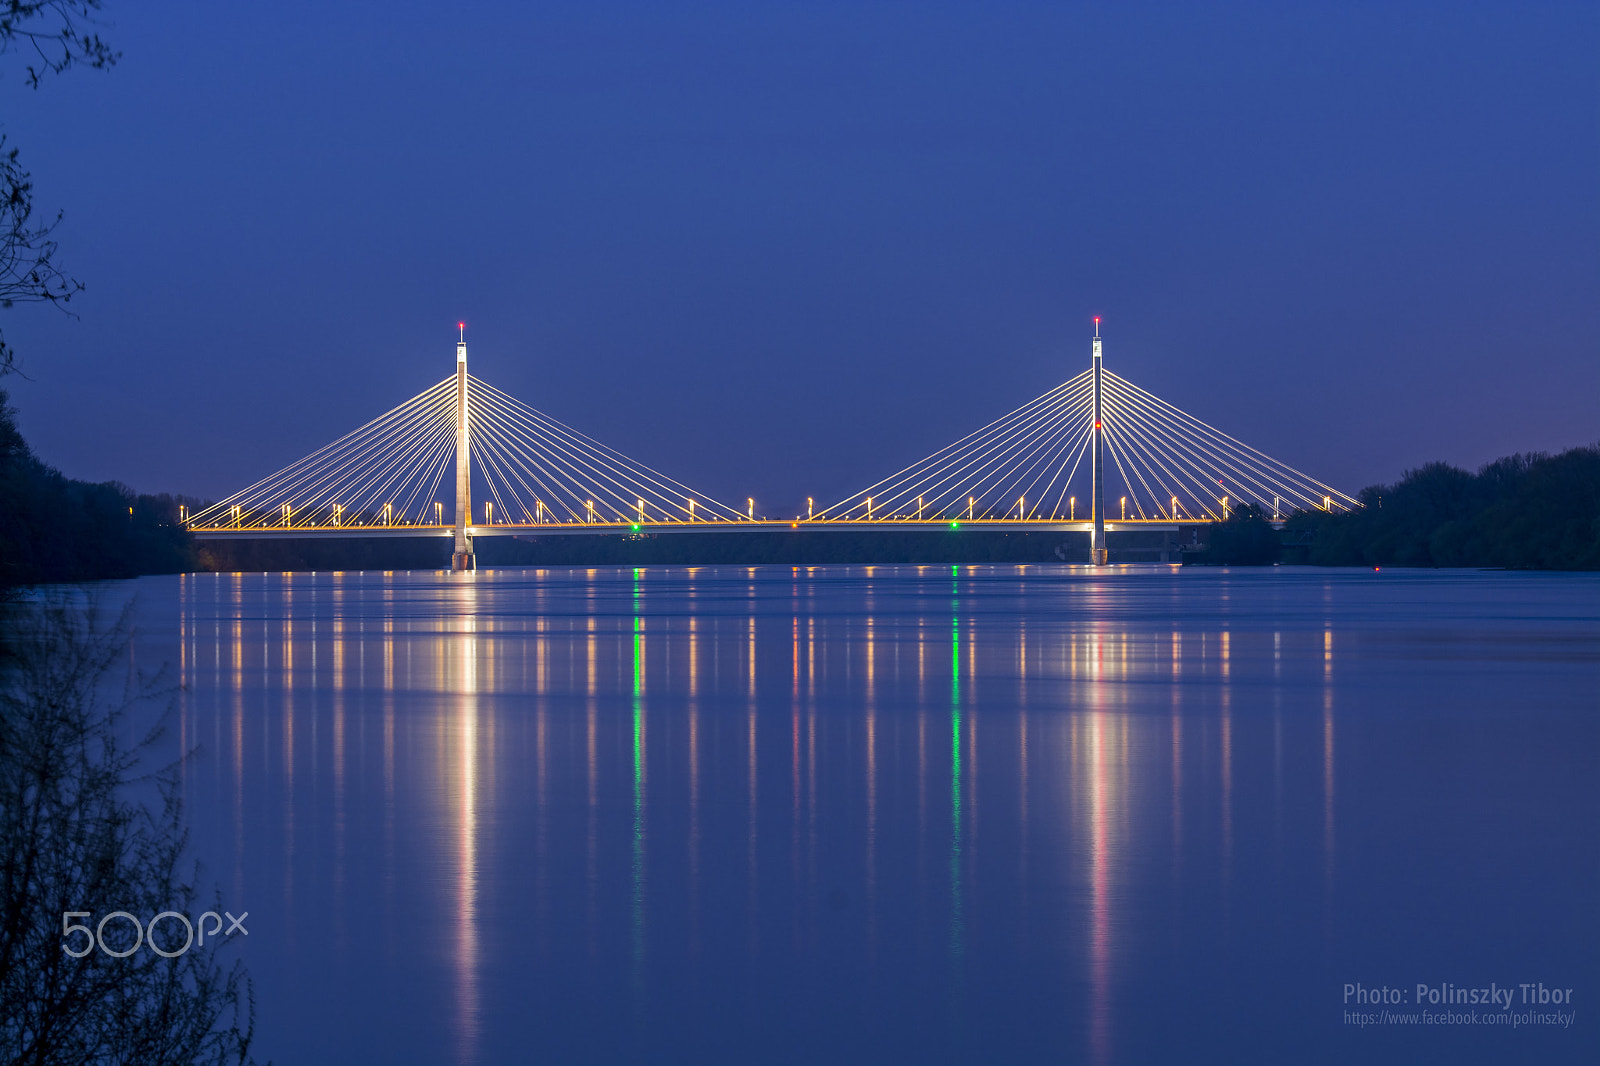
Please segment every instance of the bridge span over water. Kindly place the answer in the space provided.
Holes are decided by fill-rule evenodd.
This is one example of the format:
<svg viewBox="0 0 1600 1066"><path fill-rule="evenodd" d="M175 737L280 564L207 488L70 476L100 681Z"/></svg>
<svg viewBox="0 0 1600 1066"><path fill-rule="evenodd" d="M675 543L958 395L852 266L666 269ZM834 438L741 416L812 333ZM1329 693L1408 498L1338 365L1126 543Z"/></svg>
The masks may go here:
<svg viewBox="0 0 1600 1066"><path fill-rule="evenodd" d="M455 374L339 439L215 504L181 518L197 539L450 537L454 569L474 569L476 537L712 532L885 532L947 529L1086 534L1095 564L1107 562L1106 533L1140 531L1173 534L1226 519L1239 506L1251 504L1277 524L1297 509L1343 510L1360 505L1354 498L1257 450L1104 369L1097 318L1090 366L1044 395L843 500L786 519L758 515L753 498L741 509L710 498L554 419L469 374L464 334L458 343Z"/></svg>

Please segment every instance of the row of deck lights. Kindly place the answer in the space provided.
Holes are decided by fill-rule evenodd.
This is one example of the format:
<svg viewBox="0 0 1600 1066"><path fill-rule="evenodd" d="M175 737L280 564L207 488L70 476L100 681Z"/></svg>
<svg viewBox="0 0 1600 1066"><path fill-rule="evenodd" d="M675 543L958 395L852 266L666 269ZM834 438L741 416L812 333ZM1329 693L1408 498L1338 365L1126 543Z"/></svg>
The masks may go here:
<svg viewBox="0 0 1600 1066"><path fill-rule="evenodd" d="M1170 521L1181 518L1178 496L1170 496ZM1230 513L1230 496L1225 495L1220 498L1223 521L1228 520ZM1273 496L1273 521L1281 520L1281 497ZM1018 497L1018 520L1025 520L1027 516L1025 497ZM865 516L868 521L874 520L872 497L865 497ZM1128 520L1127 509L1128 496L1121 496L1120 501L1120 518L1124 521ZM918 496L914 518L919 521L923 517L924 497ZM1076 497L1069 497L1069 520L1076 520ZM973 519L974 497L968 496L966 517L969 522ZM1331 496L1323 496L1322 509L1331 513ZM808 519L814 517L812 498L808 497Z"/></svg>
<svg viewBox="0 0 1600 1066"><path fill-rule="evenodd" d="M280 512L280 528L291 528L293 523L293 509L291 504L283 503ZM343 528L343 504L333 503L329 525L336 528ZM230 509L229 526L242 529L242 506L234 505ZM388 528L394 526L393 503L383 505L381 525ZM600 522L594 501L586 500L586 524ZM636 498L636 525L645 523L647 513L645 501ZM536 500L535 524L546 524L546 509L541 500ZM443 503L434 500L435 525L443 525ZM1223 521L1230 516L1230 497L1225 495L1220 498ZM494 525L493 502L485 502L485 524ZM1273 500L1273 521L1281 520L1281 497L1275 496ZM180 524L188 525L192 517L185 505L179 505ZM882 520L874 518L872 497L865 497L866 516L867 521ZM1180 518L1178 497L1171 496L1171 521ZM976 498L968 496L965 519L973 520ZM1018 497L1018 521L1027 518L1025 497ZM688 521L695 522L696 501L691 499L687 501ZM918 496L914 519L921 520L923 516L924 497ZM814 497L807 497L807 521L815 518ZM1076 496L1069 497L1069 520L1076 521ZM1120 519L1127 521L1127 496L1120 497ZM754 500L747 497L747 520L754 521ZM1322 510L1332 512L1332 501L1330 496L1324 496Z"/></svg>

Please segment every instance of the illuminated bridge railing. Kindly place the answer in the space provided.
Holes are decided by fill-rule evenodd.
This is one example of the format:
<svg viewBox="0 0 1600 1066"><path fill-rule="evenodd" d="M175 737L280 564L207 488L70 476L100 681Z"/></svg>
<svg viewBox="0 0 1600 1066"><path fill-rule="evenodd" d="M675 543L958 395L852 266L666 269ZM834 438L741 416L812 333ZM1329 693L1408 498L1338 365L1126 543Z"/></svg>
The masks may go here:
<svg viewBox="0 0 1600 1066"><path fill-rule="evenodd" d="M966 520L877 518L871 519L766 519L728 521L614 522L481 523L467 527L470 536L613 534L677 532L739 532L917 530L1087 531L1091 525L1088 521L1035 517ZM396 524L265 526L202 526L190 524L189 531L200 537L275 536L374 536L447 537L453 534L455 525ZM1109 520L1107 527L1113 531L1149 528L1171 528L1177 523L1164 519ZM1182 520L1183 525L1207 523L1212 519Z"/></svg>

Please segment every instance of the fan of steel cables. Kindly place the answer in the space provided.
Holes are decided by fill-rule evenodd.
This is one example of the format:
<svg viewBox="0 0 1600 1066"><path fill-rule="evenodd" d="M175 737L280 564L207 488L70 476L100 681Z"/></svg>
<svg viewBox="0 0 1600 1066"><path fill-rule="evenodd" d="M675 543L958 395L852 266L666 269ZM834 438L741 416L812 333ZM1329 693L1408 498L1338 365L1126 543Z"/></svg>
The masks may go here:
<svg viewBox="0 0 1600 1066"><path fill-rule="evenodd" d="M455 523L454 467L457 443L457 380L452 376L324 447L192 516L189 525L197 529L299 529L411 527L442 527ZM531 525L738 521L744 515L608 447L475 378L467 378L468 436L474 494L484 505L467 520L474 524Z"/></svg>
<svg viewBox="0 0 1600 1066"><path fill-rule="evenodd" d="M742 521L745 516L557 421L476 378L469 378L471 450L494 505L492 521L509 523L660 522Z"/></svg>
<svg viewBox="0 0 1600 1066"><path fill-rule="evenodd" d="M1065 383L927 457L817 513L816 520L955 520L960 519L1081 520L1089 518L1094 420L1094 373L1087 369ZM1229 509L1248 502L1277 517L1302 508L1343 509L1359 505L1355 499L1245 444L1108 371L1102 370L1103 499L1111 519L1221 519Z"/></svg>

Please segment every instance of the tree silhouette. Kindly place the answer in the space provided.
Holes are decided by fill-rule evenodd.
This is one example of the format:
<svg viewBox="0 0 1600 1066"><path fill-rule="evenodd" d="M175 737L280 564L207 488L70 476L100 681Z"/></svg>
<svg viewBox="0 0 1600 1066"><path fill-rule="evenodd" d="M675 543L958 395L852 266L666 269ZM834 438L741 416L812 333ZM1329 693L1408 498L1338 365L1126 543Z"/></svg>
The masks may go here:
<svg viewBox="0 0 1600 1066"><path fill-rule="evenodd" d="M1230 509L1228 519L1212 527L1209 532L1209 546L1203 561L1225 565L1267 565L1279 560L1282 550L1279 536L1269 523L1263 510L1253 503L1242 503Z"/></svg>
<svg viewBox="0 0 1600 1066"><path fill-rule="evenodd" d="M58 246L53 234L64 216L60 212L45 222L37 219L31 174L19 162L19 151L0 133L0 307L9 308L18 303L48 303L64 308L84 285L61 270L56 263ZM78 64L105 70L120 57L93 29L103 0L0 0L0 57L26 52L25 82L36 90L47 75L61 73ZM15 370L17 356L0 331L0 377Z"/></svg>
<svg viewBox="0 0 1600 1066"><path fill-rule="evenodd" d="M121 910L146 921L164 910L189 915L218 908L201 904L195 878L180 871L186 843L178 788L170 767L151 775L140 767L160 731L128 744L130 706L161 691L150 679L132 677L121 702L102 702L109 674L128 661L128 613L109 626L98 623L93 606L60 596L31 606L10 605L4 618L5 658L0 674L0 1004L0 1061L55 1066L97 1063L144 1064L246 1063L254 1027L250 982L238 962L226 970L216 961L217 941L181 949L170 931L161 951L135 950L116 958L101 950L65 951L64 914L88 912L96 918Z"/></svg>

